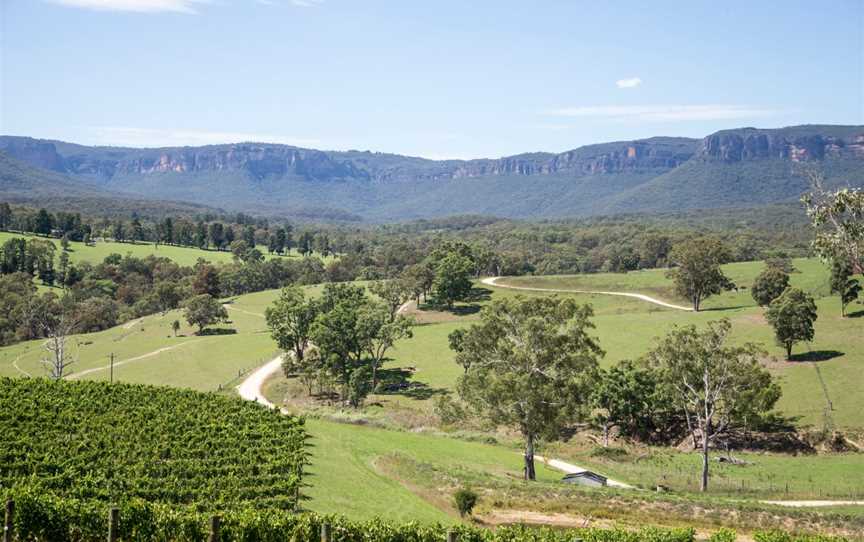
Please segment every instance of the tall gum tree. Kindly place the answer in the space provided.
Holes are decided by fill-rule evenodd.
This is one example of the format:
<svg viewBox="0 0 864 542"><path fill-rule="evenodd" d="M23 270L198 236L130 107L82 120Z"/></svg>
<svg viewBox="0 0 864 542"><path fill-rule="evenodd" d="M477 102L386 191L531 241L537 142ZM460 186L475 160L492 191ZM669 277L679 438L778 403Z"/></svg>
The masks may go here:
<svg viewBox="0 0 864 542"><path fill-rule="evenodd" d="M512 427L520 432L524 440L524 476L526 480L536 480L534 453L538 438L556 439L584 413L590 402L588 384L596 373L599 359L604 355L595 338L588 334L594 326L589 319L594 315L590 305L579 305L575 300L552 297L527 298L517 297L494 301L481 312L479 323L472 326L454 342L458 347L455 361L466 369L457 384L458 394L474 413L494 425Z"/></svg>

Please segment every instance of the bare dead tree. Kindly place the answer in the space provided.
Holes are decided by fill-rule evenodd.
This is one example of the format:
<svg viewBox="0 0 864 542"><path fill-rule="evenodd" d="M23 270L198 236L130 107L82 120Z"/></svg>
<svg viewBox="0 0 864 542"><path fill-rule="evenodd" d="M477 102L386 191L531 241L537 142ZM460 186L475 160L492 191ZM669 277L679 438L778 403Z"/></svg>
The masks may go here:
<svg viewBox="0 0 864 542"><path fill-rule="evenodd" d="M28 326L46 339L44 346L46 353L40 361L45 367L49 377L53 380L61 380L67 373L67 369L77 361L77 357L71 353L72 335L76 332L79 323L77 315L70 311L64 310L60 303L53 299L42 299L34 298L29 304L27 312Z"/></svg>

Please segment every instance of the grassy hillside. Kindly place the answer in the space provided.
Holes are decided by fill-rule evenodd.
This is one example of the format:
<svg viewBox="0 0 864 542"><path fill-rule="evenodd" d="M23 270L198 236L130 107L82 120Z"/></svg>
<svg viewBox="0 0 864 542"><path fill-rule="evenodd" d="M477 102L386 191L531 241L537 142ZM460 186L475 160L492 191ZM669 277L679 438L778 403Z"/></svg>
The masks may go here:
<svg viewBox="0 0 864 542"><path fill-rule="evenodd" d="M774 510L767 512L757 504L742 505L741 498L850 498L859 489L854 475L863 468L862 455L842 454L797 457L771 454L735 454L749 462L748 466L716 466L712 496L672 495L602 493L561 487L556 472L540 468L541 483L528 487L519 482L520 464L517 441L508 432L495 434L496 443L471 442L488 437L467 430L447 437L430 428L431 397L451 389L460 372L446 343L449 331L470 324L485 301L461 306L461 314L440 313L423 307L413 313L421 324L414 328L414 337L397 345L384 371L411 367L416 388L371 397L364 411L317 407L306 425L313 436L307 507L314 511L364 518L374 515L426 521L456 521L449 501L453 490L466 483L483 491L481 514L488 519L511 508L553 511L563 514L589 514L630 522L681 525L699 508L713 510L702 524L765 525L842 524L861 512L856 508L806 514ZM264 326L263 312L279 293L268 291L237 297L227 305L236 334L195 337L184 323L180 338L173 338L169 326L180 312L151 316L118 328L78 337L73 379L107 380L109 352L117 353L114 377L119 382L154 383L231 393L240 373L273 357L276 349ZM785 394L779 409L819 428L828 418L838 427L859 428L864 352L859 340L864 322L861 318L840 319L837 298L820 297L816 340L809 348L843 353L819 362L769 362L769 367L779 378ZM721 295L707 304L710 309L698 314L663 309L637 300L597 295L574 295L595 307L596 332L607 355L604 364L640 355L672 325L728 317L733 321L735 340L762 341L776 357L781 351L771 343L771 334L746 291ZM575 442L545 446L540 452L594 468L600 472L648 487L660 482L680 492L692 489L697 473L694 456L667 450L641 448L615 458L594 456L591 447ZM633 273L561 277L526 277L507 279L506 283L545 287L627 288L675 300L662 270ZM0 375L40 374L41 345L36 341L0 349ZM825 294L826 269L816 260L797 260L793 283L821 296ZM288 394L303 396L295 384L278 375L267 383L266 394L278 402ZM727 273L741 285L748 286L763 264L754 262L726 266ZM548 294L489 288L490 297ZM413 430L386 430L378 424ZM290 409L305 406L289 400ZM621 509L621 502L631 502L632 507ZM306 289L314 296L321 287ZM829 396L834 410L826 410Z"/></svg>

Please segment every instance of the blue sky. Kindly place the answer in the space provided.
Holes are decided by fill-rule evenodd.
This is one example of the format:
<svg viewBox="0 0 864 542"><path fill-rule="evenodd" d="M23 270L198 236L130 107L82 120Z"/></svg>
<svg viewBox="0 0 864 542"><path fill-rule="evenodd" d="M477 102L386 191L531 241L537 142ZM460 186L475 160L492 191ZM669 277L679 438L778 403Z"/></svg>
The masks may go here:
<svg viewBox="0 0 864 542"><path fill-rule="evenodd" d="M324 149L365 149L440 158L493 157L538 150L558 152L589 143L663 135L702 136L719 129L743 126L775 127L803 123L864 124L864 91L862 39L864 0L806 1L599 1L227 0L0 0L2 21L0 80L0 132L86 143L143 146L216 143L248 140L280 142Z"/></svg>

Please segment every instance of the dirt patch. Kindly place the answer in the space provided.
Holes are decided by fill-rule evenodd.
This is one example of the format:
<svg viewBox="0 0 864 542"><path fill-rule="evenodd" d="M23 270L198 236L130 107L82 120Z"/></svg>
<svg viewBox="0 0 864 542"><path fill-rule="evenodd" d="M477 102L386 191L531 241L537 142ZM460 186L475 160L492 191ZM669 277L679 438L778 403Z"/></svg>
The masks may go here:
<svg viewBox="0 0 864 542"><path fill-rule="evenodd" d="M489 512L477 517L481 522L490 525L499 525L522 524L574 528L597 527L610 528L613 524L607 520L600 520L581 515L557 513L548 513L525 510L500 510L494 509Z"/></svg>
<svg viewBox="0 0 864 542"><path fill-rule="evenodd" d="M734 318L733 322L739 322L747 324L766 325L769 325L765 317L764 312L757 312L759 313L747 314Z"/></svg>

